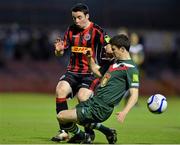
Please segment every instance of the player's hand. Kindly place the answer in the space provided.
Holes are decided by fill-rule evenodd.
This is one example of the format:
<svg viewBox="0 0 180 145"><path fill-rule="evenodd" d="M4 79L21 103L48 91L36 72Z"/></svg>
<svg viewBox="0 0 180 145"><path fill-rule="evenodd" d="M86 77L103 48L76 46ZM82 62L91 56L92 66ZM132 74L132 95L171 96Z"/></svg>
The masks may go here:
<svg viewBox="0 0 180 145"><path fill-rule="evenodd" d="M54 46L56 51L60 51L64 50L64 42L59 36L54 43Z"/></svg>
<svg viewBox="0 0 180 145"><path fill-rule="evenodd" d="M108 44L104 46L106 53L110 54L114 54L113 53L112 49L111 44Z"/></svg>
<svg viewBox="0 0 180 145"><path fill-rule="evenodd" d="M105 52L106 59L107 58L113 58L114 56L113 57L113 52L111 46L111 44L108 44L104 46Z"/></svg>
<svg viewBox="0 0 180 145"><path fill-rule="evenodd" d="M123 123L126 116L126 113L122 111L123 112L118 112L116 113L117 117L117 120L121 123Z"/></svg>
<svg viewBox="0 0 180 145"><path fill-rule="evenodd" d="M92 56L92 50L87 49L83 51L83 54L86 55L87 58L91 58Z"/></svg>

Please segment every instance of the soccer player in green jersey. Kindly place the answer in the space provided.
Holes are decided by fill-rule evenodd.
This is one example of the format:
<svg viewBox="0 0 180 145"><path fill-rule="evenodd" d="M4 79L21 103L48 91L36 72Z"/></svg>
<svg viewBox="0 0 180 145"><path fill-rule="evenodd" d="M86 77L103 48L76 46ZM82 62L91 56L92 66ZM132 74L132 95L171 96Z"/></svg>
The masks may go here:
<svg viewBox="0 0 180 145"><path fill-rule="evenodd" d="M102 122L108 119L111 115L113 111L115 106L120 102L124 95L130 95L129 99L126 105L123 110L117 113L117 120L123 124L125 118L127 114L136 103L138 99L139 85L139 75L138 70L135 64L131 59L129 52L130 42L127 36L120 34L122 35L117 35L111 38L110 42L113 53L115 60L109 67L105 74L103 73L101 69L98 65L94 63L94 61L89 54L89 63L92 70L96 76L102 77L100 83L95 92L94 96L86 101L78 104L75 109L61 111L57 116L58 121L63 124L63 123L74 122L74 124L70 127L65 129L65 130L73 133L75 137L83 143L91 143L91 139L89 135L80 130L76 124L77 123L84 126L87 126L93 129L97 127Z"/></svg>

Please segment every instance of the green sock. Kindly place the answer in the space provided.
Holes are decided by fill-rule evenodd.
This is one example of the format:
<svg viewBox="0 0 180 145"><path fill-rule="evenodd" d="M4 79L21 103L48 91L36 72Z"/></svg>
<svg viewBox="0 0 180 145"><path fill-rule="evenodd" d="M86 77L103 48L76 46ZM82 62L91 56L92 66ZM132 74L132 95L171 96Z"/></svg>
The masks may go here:
<svg viewBox="0 0 180 145"><path fill-rule="evenodd" d="M81 138L84 138L84 132L81 130L80 129L74 122L72 125L71 123L71 126L67 128L64 128L65 131L75 134L78 134L83 137Z"/></svg>
<svg viewBox="0 0 180 145"><path fill-rule="evenodd" d="M108 135L111 133L111 129L105 126L100 123L91 123L90 126L90 128L98 130L103 133L103 134Z"/></svg>

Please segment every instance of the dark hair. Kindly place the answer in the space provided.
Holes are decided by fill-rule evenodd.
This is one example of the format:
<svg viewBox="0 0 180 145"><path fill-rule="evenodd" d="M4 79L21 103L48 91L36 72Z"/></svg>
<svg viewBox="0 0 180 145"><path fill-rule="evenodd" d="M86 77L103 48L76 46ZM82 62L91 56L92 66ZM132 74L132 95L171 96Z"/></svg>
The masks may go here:
<svg viewBox="0 0 180 145"><path fill-rule="evenodd" d="M113 45L117 46L118 48L123 47L128 51L129 51L130 46L130 42L129 38L125 35L124 34L120 34L115 36L110 39L110 44Z"/></svg>
<svg viewBox="0 0 180 145"><path fill-rule="evenodd" d="M79 4L74 5L71 10L73 12L78 12L78 11L82 12L86 15L87 14L89 14L89 9L87 5L81 3L77 3Z"/></svg>

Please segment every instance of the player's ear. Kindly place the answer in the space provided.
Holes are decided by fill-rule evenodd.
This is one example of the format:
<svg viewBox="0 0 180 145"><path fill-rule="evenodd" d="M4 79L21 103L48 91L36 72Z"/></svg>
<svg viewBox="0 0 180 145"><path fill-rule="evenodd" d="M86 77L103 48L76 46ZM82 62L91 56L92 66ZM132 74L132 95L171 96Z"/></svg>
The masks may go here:
<svg viewBox="0 0 180 145"><path fill-rule="evenodd" d="M119 48L123 53L126 49L125 48L125 47L123 47L123 46Z"/></svg>
<svg viewBox="0 0 180 145"><path fill-rule="evenodd" d="M89 14L86 14L86 18L89 19Z"/></svg>

